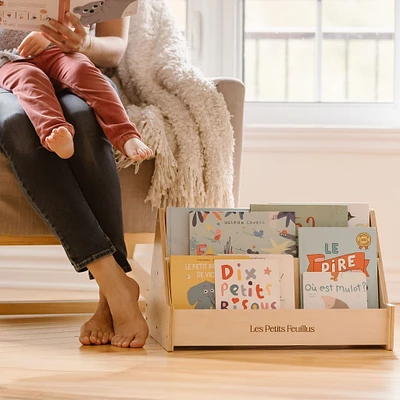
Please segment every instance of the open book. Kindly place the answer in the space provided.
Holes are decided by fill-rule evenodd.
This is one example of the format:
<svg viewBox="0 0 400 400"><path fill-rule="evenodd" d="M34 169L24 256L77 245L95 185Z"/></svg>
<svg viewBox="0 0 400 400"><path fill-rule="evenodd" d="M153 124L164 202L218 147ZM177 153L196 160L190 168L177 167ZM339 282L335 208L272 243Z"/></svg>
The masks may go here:
<svg viewBox="0 0 400 400"><path fill-rule="evenodd" d="M97 1L77 0L0 0L0 29L33 30L40 31L40 25L47 23L50 18L63 22L65 13L69 11L81 19L83 25L88 26L100 22L133 15L137 12L138 0L101 0Z"/></svg>

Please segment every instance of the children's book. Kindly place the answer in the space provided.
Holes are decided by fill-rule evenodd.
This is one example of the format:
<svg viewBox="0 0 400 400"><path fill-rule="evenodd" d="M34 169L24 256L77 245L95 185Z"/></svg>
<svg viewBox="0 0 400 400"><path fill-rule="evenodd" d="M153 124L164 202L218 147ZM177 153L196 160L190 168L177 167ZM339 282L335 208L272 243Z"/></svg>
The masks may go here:
<svg viewBox="0 0 400 400"><path fill-rule="evenodd" d="M190 254L195 255L236 254L288 254L295 255L297 251L294 218L294 213L264 212L221 212L193 211L189 213Z"/></svg>
<svg viewBox="0 0 400 400"><path fill-rule="evenodd" d="M222 212L248 212L250 208L196 208L174 207L166 207L167 250L167 256L174 255L190 255L189 230L188 218L189 212L197 212L197 218L201 218L202 213L215 211Z"/></svg>
<svg viewBox="0 0 400 400"><path fill-rule="evenodd" d="M347 206L348 210L347 217L348 222L348 226L369 226L369 204L361 202L354 202L342 203L344 202L326 203L319 202L317 203L303 203L301 204L316 205L322 205L329 206L336 205ZM327 225L317 225L320 226L329 226ZM284 204L290 204L289 202Z"/></svg>
<svg viewBox="0 0 400 400"><path fill-rule="evenodd" d="M280 309L295 309L295 277L294 270L295 272L294 258L292 255L284 254L264 254L254 255L255 254L246 256L252 259L274 259L278 261L279 269L280 295ZM240 256L233 254L229 257L234 258Z"/></svg>
<svg viewBox="0 0 400 400"><path fill-rule="evenodd" d="M214 261L218 258L223 260L224 256L201 256L179 255L172 255L170 258L169 268L171 289L171 301L175 309L215 309L215 270Z"/></svg>
<svg viewBox="0 0 400 400"><path fill-rule="evenodd" d="M116 19L136 14L138 5L138 0L102 0L96 1L74 0L31 0L27 1L15 0L0 0L0 28L5 29L25 30L34 31L32 30L40 31L40 25L47 24L49 19L54 19L64 23L66 22L64 18L66 12L69 11L80 19L83 25L87 26L104 21Z"/></svg>
<svg viewBox="0 0 400 400"><path fill-rule="evenodd" d="M363 309L367 308L367 285L365 273L347 271L338 274L337 280L333 280L330 272L303 272L303 301L304 309Z"/></svg>
<svg viewBox="0 0 400 400"><path fill-rule="evenodd" d="M304 272L329 272L333 281L337 281L340 273L350 271L357 271L362 273L366 276L367 288L367 304L368 308L379 308L378 291L377 254L376 227L349 227L345 228L339 227L305 228L299 227L299 263L300 279L302 282ZM301 289L303 285L301 282Z"/></svg>
<svg viewBox="0 0 400 400"><path fill-rule="evenodd" d="M232 259L228 258L223 260L219 259L215 259L215 289L216 309L241 310L266 309L271 310L280 309L280 294L279 271L279 265L277 259Z"/></svg>
<svg viewBox="0 0 400 400"><path fill-rule="evenodd" d="M267 204L250 204L250 212L271 211L290 211L295 213L295 222L298 227L348 227L348 209L347 205L339 204L297 203L269 203Z"/></svg>

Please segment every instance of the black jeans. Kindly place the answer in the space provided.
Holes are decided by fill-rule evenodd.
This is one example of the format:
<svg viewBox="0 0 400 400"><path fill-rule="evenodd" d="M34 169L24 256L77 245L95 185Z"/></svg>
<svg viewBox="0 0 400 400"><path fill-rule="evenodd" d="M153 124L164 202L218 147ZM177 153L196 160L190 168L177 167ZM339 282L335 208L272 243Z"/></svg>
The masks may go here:
<svg viewBox="0 0 400 400"><path fill-rule="evenodd" d="M59 93L59 99L67 121L74 125L76 133L74 139L75 153L70 159L64 160L41 146L39 139L32 125L13 94L0 88L0 149L10 161L12 169L30 203L59 239L70 261L78 273L86 270L89 264L111 253L124 271L129 272L131 268L127 260L126 246L124 240L120 186L112 147L100 128L92 111L82 99L68 92Z"/></svg>

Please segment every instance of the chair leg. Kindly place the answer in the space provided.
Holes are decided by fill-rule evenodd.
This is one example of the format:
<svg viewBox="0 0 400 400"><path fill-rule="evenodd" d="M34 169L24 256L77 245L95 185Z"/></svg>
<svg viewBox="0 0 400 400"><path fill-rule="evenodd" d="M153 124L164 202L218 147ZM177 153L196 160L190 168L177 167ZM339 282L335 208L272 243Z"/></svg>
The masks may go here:
<svg viewBox="0 0 400 400"><path fill-rule="evenodd" d="M134 257L135 248L137 244L153 244L154 242L154 233L136 233L134 234L130 233L126 233L125 236L125 241L127 249L128 259L133 259Z"/></svg>

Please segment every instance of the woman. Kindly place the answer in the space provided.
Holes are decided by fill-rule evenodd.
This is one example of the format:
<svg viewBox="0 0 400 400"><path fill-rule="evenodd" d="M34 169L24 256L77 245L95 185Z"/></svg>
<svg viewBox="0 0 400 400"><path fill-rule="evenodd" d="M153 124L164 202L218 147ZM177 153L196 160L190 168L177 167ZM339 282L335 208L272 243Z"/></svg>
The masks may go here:
<svg viewBox="0 0 400 400"><path fill-rule="evenodd" d="M84 345L109 343L119 347L143 347L148 335L148 327L138 307L139 288L136 282L124 274L132 269L127 260L123 233L121 200L119 182L112 148L96 121L95 116L83 100L68 92L59 93L59 99L67 120L75 127L75 153L70 159L64 160L40 146L40 142L30 122L12 94L3 90L0 94L0 149L6 156L29 201L59 239L71 262L78 272L89 270L99 286L99 305L93 317L82 326L79 340ZM126 50L129 26L129 17L100 23L96 26L95 37L91 37L78 18L70 14L66 19L73 25L72 30L55 21L54 30L45 26L41 27L44 36L64 52L80 51L100 68L112 68L117 66Z"/></svg>

